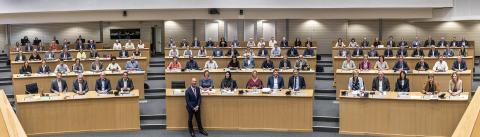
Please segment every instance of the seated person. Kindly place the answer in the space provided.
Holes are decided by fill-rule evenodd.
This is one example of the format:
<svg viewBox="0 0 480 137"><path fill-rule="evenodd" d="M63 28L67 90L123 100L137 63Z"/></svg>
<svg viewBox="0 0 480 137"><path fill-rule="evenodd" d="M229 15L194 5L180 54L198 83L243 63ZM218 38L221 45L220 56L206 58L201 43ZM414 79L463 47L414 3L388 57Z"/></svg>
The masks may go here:
<svg viewBox="0 0 480 137"><path fill-rule="evenodd" d="M374 68L376 70L387 70L389 69L388 62L387 63L384 59L384 56L379 56L378 61L375 63Z"/></svg>
<svg viewBox="0 0 480 137"><path fill-rule="evenodd" d="M58 72L56 74L56 79L52 80L51 82L51 86L50 91L53 93L58 93L56 94L62 93L66 93L68 88L66 81L62 78L62 73Z"/></svg>
<svg viewBox="0 0 480 137"><path fill-rule="evenodd" d="M277 42L273 36L269 42L269 47L273 47L276 43L277 45Z"/></svg>
<svg viewBox="0 0 480 137"><path fill-rule="evenodd" d="M78 74L77 79L73 81L73 92L80 95L84 95L85 94L89 91L87 81L83 79L83 74Z"/></svg>
<svg viewBox="0 0 480 137"><path fill-rule="evenodd" d="M176 44L173 38L170 37L168 43L168 47L172 48L176 48Z"/></svg>
<svg viewBox="0 0 480 137"><path fill-rule="evenodd" d="M467 55L467 49L466 51L465 47L461 47L459 51L459 56L466 57Z"/></svg>
<svg viewBox="0 0 480 137"><path fill-rule="evenodd" d="M126 64L125 69L131 71L135 71L140 70L140 65L138 61L132 56L131 58L130 56L130 61L126 62Z"/></svg>
<svg viewBox="0 0 480 137"><path fill-rule="evenodd" d="M71 60L72 59L71 55L68 51L67 49L63 49L60 54L60 59L67 60Z"/></svg>
<svg viewBox="0 0 480 137"><path fill-rule="evenodd" d="M396 45L395 44L395 40L394 42L393 36L389 36L388 40L386 44L387 47L395 47Z"/></svg>
<svg viewBox="0 0 480 137"><path fill-rule="evenodd" d="M123 74L122 79L119 79L117 83L117 88L116 86L117 91L129 91L134 89L134 85L132 79L128 77L128 72L123 72Z"/></svg>
<svg viewBox="0 0 480 137"><path fill-rule="evenodd" d="M371 64L368 59L368 56L365 55L363 58L363 59L359 64L359 69L362 70L370 70L371 68Z"/></svg>
<svg viewBox="0 0 480 137"><path fill-rule="evenodd" d="M304 79L304 77L299 75L299 71L298 69L294 69L293 72L293 76L290 77L288 83L288 88L291 89L296 90L305 89L306 87L306 83Z"/></svg>
<svg viewBox="0 0 480 137"><path fill-rule="evenodd" d="M135 47L133 42L130 40L129 39L125 45L125 49L134 49L134 47Z"/></svg>
<svg viewBox="0 0 480 137"><path fill-rule="evenodd" d="M457 46L457 47L461 46L459 47L468 47L469 46L469 42L464 38L466 37L462 37L462 39Z"/></svg>
<svg viewBox="0 0 480 137"><path fill-rule="evenodd" d="M445 57L453 57L454 55L454 50L447 46L443 54Z"/></svg>
<svg viewBox="0 0 480 137"><path fill-rule="evenodd" d="M82 73L84 70L83 64L80 63L80 59L78 58L76 59L75 60L75 64L72 65L72 68L73 72L80 73Z"/></svg>
<svg viewBox="0 0 480 137"><path fill-rule="evenodd" d="M263 84L262 80L257 77L257 72L258 71L254 70L252 72L251 78L247 81L246 88L249 89L261 89L263 88Z"/></svg>
<svg viewBox="0 0 480 137"><path fill-rule="evenodd" d="M467 66L465 61L464 61L460 55L459 57L458 55L457 60L455 60L452 66L452 69L456 71L462 71L467 70Z"/></svg>
<svg viewBox="0 0 480 137"><path fill-rule="evenodd" d="M417 64L416 63L415 70L420 71L425 71L429 69L429 66L427 62L425 62L423 55L422 57L421 55L420 60Z"/></svg>
<svg viewBox="0 0 480 137"><path fill-rule="evenodd" d="M378 76L373 79L372 86L372 91L379 91L381 92L390 91L390 84L388 78L385 77L382 71L379 71L378 74Z"/></svg>
<svg viewBox="0 0 480 137"><path fill-rule="evenodd" d="M402 48L401 46L399 50L397 50L397 57L400 56L408 56L407 51L405 48L405 47L402 46Z"/></svg>
<svg viewBox="0 0 480 137"><path fill-rule="evenodd" d="M280 46L283 47L288 47L288 40L286 40L286 37L282 37L282 41L280 42Z"/></svg>
<svg viewBox="0 0 480 137"><path fill-rule="evenodd" d="M361 46L365 48L370 46L369 43L369 41L368 41L366 36L364 36L363 39Z"/></svg>
<svg viewBox="0 0 480 137"><path fill-rule="evenodd" d="M416 47L415 48L412 54L412 57L419 57L424 56L424 53L422 49L418 46Z"/></svg>
<svg viewBox="0 0 480 137"><path fill-rule="evenodd" d="M313 48L312 49L310 44L306 45L307 48L305 49L304 50L303 56L316 56L315 52Z"/></svg>
<svg viewBox="0 0 480 137"><path fill-rule="evenodd" d="M340 49L338 55L342 57L345 57L349 55L349 51L350 50L346 49L346 47L342 47L341 51Z"/></svg>
<svg viewBox="0 0 480 137"><path fill-rule="evenodd" d="M23 51L19 51L16 56L15 59L15 61L25 61L28 59L24 56L26 55L23 55Z"/></svg>
<svg viewBox="0 0 480 137"><path fill-rule="evenodd" d="M233 80L232 76L230 71L227 71L225 74L225 76L223 80L221 82L221 87L219 88L224 89L234 90L237 89L237 84L235 80Z"/></svg>
<svg viewBox="0 0 480 137"><path fill-rule="evenodd" d="M215 57L219 57L223 56L223 50L220 48L219 48L218 44L217 46L213 48L212 53L213 56Z"/></svg>
<svg viewBox="0 0 480 137"><path fill-rule="evenodd" d="M416 37L412 42L412 46L413 48L420 47L420 45L421 41L419 39L417 35Z"/></svg>
<svg viewBox="0 0 480 137"><path fill-rule="evenodd" d="M428 55L430 57L438 57L440 54L438 50L438 48L437 50L435 46L431 46L431 50L430 48Z"/></svg>
<svg viewBox="0 0 480 137"><path fill-rule="evenodd" d="M279 69L274 69L273 71L273 75L269 76L268 78L267 87L271 89L283 89L284 87L284 82L283 77L279 75L278 70Z"/></svg>
<svg viewBox="0 0 480 137"><path fill-rule="evenodd" d="M250 48L252 47L246 47L248 48L244 50L244 52L243 56L246 56L246 54L251 54L249 55L254 56L255 55L253 49Z"/></svg>
<svg viewBox="0 0 480 137"><path fill-rule="evenodd" d="M206 43L205 47L213 47L214 45L214 41L213 43L212 38L208 38L208 42L207 40ZM217 44L217 46L218 46L218 45Z"/></svg>
<svg viewBox="0 0 480 137"><path fill-rule="evenodd" d="M262 68L265 69L274 69L274 65L272 59L271 61L269 56L267 56L266 59L262 64Z"/></svg>
<svg viewBox="0 0 480 137"><path fill-rule="evenodd" d="M271 56L276 57L280 57L282 52L281 53L281 48L277 46L279 45L275 44L274 45L274 46L271 51Z"/></svg>
<svg viewBox="0 0 480 137"><path fill-rule="evenodd" d="M193 56L189 56L189 59L186 63L185 69L191 70L195 70L199 69L199 67L197 63L193 58Z"/></svg>
<svg viewBox="0 0 480 137"><path fill-rule="evenodd" d="M432 69L437 72L444 72L448 70L448 65L446 61L444 61L444 56L442 55L440 55L439 59L434 65Z"/></svg>
<svg viewBox="0 0 480 137"><path fill-rule="evenodd" d="M77 41L76 44L75 50L76 48L76 50L85 49L84 43L81 41Z"/></svg>
<svg viewBox="0 0 480 137"><path fill-rule="evenodd" d="M49 71L51 71L49 67L46 63L46 60L42 60L42 64L40 65L38 69L38 73L43 74L47 74L51 72Z"/></svg>
<svg viewBox="0 0 480 137"><path fill-rule="evenodd" d="M358 46L356 47L355 48L352 53L352 56L356 57L360 57L364 55L363 52L363 50L359 47ZM387 51L386 49L385 51Z"/></svg>
<svg viewBox="0 0 480 137"><path fill-rule="evenodd" d="M190 47L188 45L188 42L186 38L183 38L181 42L180 41L180 46L184 48L186 47Z"/></svg>
<svg viewBox="0 0 480 137"><path fill-rule="evenodd" d="M54 71L54 73L66 73L70 72L69 67L65 64L63 59L60 59L60 64L57 65Z"/></svg>
<svg viewBox="0 0 480 137"><path fill-rule="evenodd" d="M177 48L175 47L173 48L169 51L169 52L168 56L171 57L175 57L179 56L179 52Z"/></svg>
<svg viewBox="0 0 480 137"><path fill-rule="evenodd" d="M122 46L120 42L118 41L120 40L115 40L115 41L112 48L114 50L121 50L122 48Z"/></svg>
<svg viewBox="0 0 480 137"><path fill-rule="evenodd" d="M32 72L31 66L29 65L28 61L25 61L21 68L20 67L19 73L22 74L31 74Z"/></svg>
<svg viewBox="0 0 480 137"><path fill-rule="evenodd" d="M408 45L407 41L402 37L398 45L400 46L398 47L407 47Z"/></svg>
<svg viewBox="0 0 480 137"><path fill-rule="evenodd" d="M405 71L401 71L399 74L400 76L397 80L395 86L395 91L398 92L408 92L410 91L409 84L409 80L410 79L406 78L406 74Z"/></svg>
<svg viewBox="0 0 480 137"><path fill-rule="evenodd" d="M292 46L293 47L290 47L287 51L287 56L290 57L297 57L299 55L297 49L296 48Z"/></svg>
<svg viewBox="0 0 480 137"><path fill-rule="evenodd" d="M218 67L218 65L216 61L214 61L212 56L209 56L209 57L205 64L204 69L217 69Z"/></svg>
<svg viewBox="0 0 480 137"><path fill-rule="evenodd" d="M335 46L336 47L345 47L345 45L342 38L338 38L336 43Z"/></svg>
<svg viewBox="0 0 480 137"><path fill-rule="evenodd" d="M55 54L51 51L53 50L51 50L47 51L44 55L44 59L49 60L54 60L55 58Z"/></svg>
<svg viewBox="0 0 480 137"><path fill-rule="evenodd" d="M360 77L359 76L359 70L354 70L352 74L352 77L349 78L348 89L349 90L357 91L358 90L362 91L365 90L364 84L365 84L362 78Z"/></svg>
<svg viewBox="0 0 480 137"><path fill-rule="evenodd" d="M192 56L193 55L193 51L190 49L191 48L187 46L185 50L184 51L183 56L187 56L185 57Z"/></svg>
<svg viewBox="0 0 480 137"><path fill-rule="evenodd" d="M25 51L28 52L35 50L34 49L33 45L31 44L33 43L28 43L30 42L26 43L25 47L24 48Z"/></svg>
<svg viewBox="0 0 480 137"><path fill-rule="evenodd" d="M306 59L303 58L303 55L300 55L298 59L297 59L295 64L294 69L307 70L311 69L309 67L309 65Z"/></svg>
<svg viewBox="0 0 480 137"><path fill-rule="evenodd" d="M258 47L261 47L266 45L264 39L262 38L260 38L259 42L257 44Z"/></svg>
<svg viewBox="0 0 480 137"><path fill-rule="evenodd" d="M178 61L178 57L173 57L173 61L169 63L169 65L167 67L168 71L169 70L181 69L182 68L180 62Z"/></svg>
<svg viewBox="0 0 480 137"><path fill-rule="evenodd" d="M393 68L394 71L408 71L409 69L408 63L404 60L404 56L400 56L399 59L395 64Z"/></svg>
<svg viewBox="0 0 480 137"><path fill-rule="evenodd" d="M428 76L428 80L424 85L424 87L422 91L423 94L432 95L432 94L436 94L440 91L438 83L434 80L434 76L433 74L429 74Z"/></svg>
<svg viewBox="0 0 480 137"><path fill-rule="evenodd" d="M30 54L29 60L33 60L36 61L41 60L41 58L36 49L35 49L31 55Z"/></svg>
<svg viewBox="0 0 480 137"><path fill-rule="evenodd" d="M109 71L120 71L122 70L120 66L116 61L116 57L112 57L111 59L111 63L107 66L106 70Z"/></svg>
<svg viewBox="0 0 480 137"><path fill-rule="evenodd" d="M205 70L204 73L203 77L204 76L200 81L200 84L199 85L201 89L213 89L214 87L214 82L211 78L209 74L209 71L207 70Z"/></svg>
<svg viewBox="0 0 480 137"><path fill-rule="evenodd" d="M97 50L96 49L92 49L91 48L89 57L91 58L95 58L100 57L100 56Z"/></svg>
<svg viewBox="0 0 480 137"><path fill-rule="evenodd" d="M112 88L111 85L110 80L105 77L105 72L101 72L100 74L100 78L96 80L95 87L96 92L100 94L106 94L110 92Z"/></svg>
<svg viewBox="0 0 480 137"><path fill-rule="evenodd" d="M119 51L119 57L121 58L125 58L129 57L129 53L128 52L125 48L121 48L123 49Z"/></svg>
<svg viewBox="0 0 480 137"><path fill-rule="evenodd" d="M96 45L94 41L93 40L89 40L88 47L90 49L96 49Z"/></svg>
<svg viewBox="0 0 480 137"><path fill-rule="evenodd" d="M232 47L239 47L240 46L240 42L236 39L234 39L231 44Z"/></svg>
<svg viewBox="0 0 480 137"><path fill-rule="evenodd" d="M259 49L257 56L259 56L263 57L268 56L269 52L268 51L265 47L265 45L261 45L263 46Z"/></svg>
<svg viewBox="0 0 480 137"><path fill-rule="evenodd" d="M249 39L246 44L247 47L255 47L256 45L253 39L254 38L249 38Z"/></svg>
<svg viewBox="0 0 480 137"><path fill-rule="evenodd" d="M375 47L370 47L372 48L368 51L367 55L370 57L377 57L378 56L378 52L376 51Z"/></svg>
<svg viewBox="0 0 480 137"><path fill-rule="evenodd" d="M206 57L207 55L207 53L206 49L202 46L201 46L198 52L197 56L200 57Z"/></svg>
<svg viewBox="0 0 480 137"><path fill-rule="evenodd" d="M255 63L253 57L250 57L250 55L247 55L243 61L243 68L250 69L256 68L255 67Z"/></svg>
<svg viewBox="0 0 480 137"><path fill-rule="evenodd" d="M142 55L138 47L137 46L134 50L133 54L131 55L137 57L143 56Z"/></svg>
<svg viewBox="0 0 480 137"><path fill-rule="evenodd" d="M21 49L19 42L16 42L16 44L13 50L14 52L18 52L22 51L22 47Z"/></svg>
<svg viewBox="0 0 480 137"><path fill-rule="evenodd" d="M76 56L76 58L82 59L86 59L87 58L86 53L82 50L84 49L80 49Z"/></svg>
<svg viewBox="0 0 480 137"><path fill-rule="evenodd" d="M342 70L352 70L356 69L356 66L353 60L351 60L351 56L347 56L346 60L344 62L343 60L342 66Z"/></svg>
<svg viewBox="0 0 480 137"><path fill-rule="evenodd" d="M377 48L379 45L383 45L381 41L380 41L378 37L376 37L373 44L373 47Z"/></svg>
<svg viewBox="0 0 480 137"><path fill-rule="evenodd" d="M442 47L444 47L448 45L448 43L445 39L445 37L441 37L441 39L438 43L437 46Z"/></svg>
<svg viewBox="0 0 480 137"><path fill-rule="evenodd" d="M233 47L231 47L230 50L228 50L225 56L231 56L229 57L234 56L239 56L239 54L237 50Z"/></svg>
<svg viewBox="0 0 480 137"><path fill-rule="evenodd" d="M282 70L290 69L291 68L291 64L287 57L288 56L284 56L282 60L280 61L279 65L279 69L284 69Z"/></svg>
<svg viewBox="0 0 480 137"><path fill-rule="evenodd" d="M312 42L310 37L307 37L307 39L305 43L305 46L309 47L307 46L313 46L313 42Z"/></svg>
<svg viewBox="0 0 480 137"><path fill-rule="evenodd" d="M451 41L449 46L452 47L457 47L458 44L459 46L459 41L457 41L455 35L452 40L453 41Z"/></svg>
<svg viewBox="0 0 480 137"><path fill-rule="evenodd" d="M357 42L356 41L355 37L354 39L353 37L349 43L349 47L359 47Z"/></svg>
<svg viewBox="0 0 480 137"><path fill-rule="evenodd" d="M426 41L425 39L424 46L424 47L433 46L435 46L435 41L433 40L431 34Z"/></svg>
<svg viewBox="0 0 480 137"><path fill-rule="evenodd" d="M239 69L240 67L240 65L238 64L240 64L236 56L233 56L228 64L228 66L226 67L231 68Z"/></svg>
<svg viewBox="0 0 480 137"><path fill-rule="evenodd" d="M463 92L463 84L462 80L458 78L457 72L453 72L451 76L451 80L449 80L449 84L448 91L450 94L454 96L459 95Z"/></svg>
<svg viewBox="0 0 480 137"><path fill-rule="evenodd" d="M90 70L94 72L98 72L103 71L103 63L100 62L98 56L96 59L95 57L95 61L91 63L91 68Z"/></svg>

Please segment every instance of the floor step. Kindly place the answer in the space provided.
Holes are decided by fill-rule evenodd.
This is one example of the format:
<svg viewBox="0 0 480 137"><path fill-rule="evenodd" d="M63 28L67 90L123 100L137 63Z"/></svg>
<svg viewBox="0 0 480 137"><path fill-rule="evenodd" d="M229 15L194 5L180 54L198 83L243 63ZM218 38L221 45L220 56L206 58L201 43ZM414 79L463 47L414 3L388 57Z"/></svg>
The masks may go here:
<svg viewBox="0 0 480 137"><path fill-rule="evenodd" d="M8 77L0 77L0 81L11 81L12 79L12 77L10 76L6 76Z"/></svg>
<svg viewBox="0 0 480 137"><path fill-rule="evenodd" d="M147 74L148 76L159 75L165 75L165 73L163 72L148 72Z"/></svg>
<svg viewBox="0 0 480 137"><path fill-rule="evenodd" d="M336 100L336 93L315 93L314 96L316 100Z"/></svg>
<svg viewBox="0 0 480 137"><path fill-rule="evenodd" d="M315 90L315 93L336 93L336 89L317 89L319 90Z"/></svg>
<svg viewBox="0 0 480 137"><path fill-rule="evenodd" d="M147 93L156 93L161 92L165 93L165 89L161 88L155 88L153 89L145 89L144 92Z"/></svg>
<svg viewBox="0 0 480 137"><path fill-rule="evenodd" d="M331 64L334 62L330 60L317 60L317 63L320 63Z"/></svg>
<svg viewBox="0 0 480 137"><path fill-rule="evenodd" d="M12 85L12 81L0 81L0 86L8 85Z"/></svg>
<svg viewBox="0 0 480 137"><path fill-rule="evenodd" d="M339 132L339 127L338 122L327 122L319 121L315 121L314 124L314 126L312 127L314 131L325 132Z"/></svg>
<svg viewBox="0 0 480 137"><path fill-rule="evenodd" d="M163 64L151 64L148 66L153 67L165 67L165 65Z"/></svg>
<svg viewBox="0 0 480 137"><path fill-rule="evenodd" d="M165 120L160 119L156 119L154 120L142 120L140 121L140 125L141 129L166 129L166 124Z"/></svg>
<svg viewBox="0 0 480 137"><path fill-rule="evenodd" d="M335 116L313 116L313 121L317 121L332 122L339 122L339 117Z"/></svg>
<svg viewBox="0 0 480 137"><path fill-rule="evenodd" d="M317 66L327 67L331 67L334 65L330 63L317 63Z"/></svg>
<svg viewBox="0 0 480 137"><path fill-rule="evenodd" d="M166 114L152 114L150 115L142 115L140 116L140 120L150 120L161 119L165 120L166 118Z"/></svg>
<svg viewBox="0 0 480 137"><path fill-rule="evenodd" d="M150 80L165 80L165 76L163 75L155 75L153 76L147 76L147 79Z"/></svg>
<svg viewBox="0 0 480 137"><path fill-rule="evenodd" d="M0 72L11 72L10 68L0 68ZM1 62L1 61L0 60L0 62Z"/></svg>
<svg viewBox="0 0 480 137"><path fill-rule="evenodd" d="M320 75L322 76L316 76L316 80L334 80L334 77L332 76L326 76Z"/></svg>
<svg viewBox="0 0 480 137"><path fill-rule="evenodd" d="M165 92L155 92L151 93L145 93L144 95L146 100L147 99L164 99L165 97Z"/></svg>
<svg viewBox="0 0 480 137"><path fill-rule="evenodd" d="M332 72L316 72L317 77L318 76L321 75L328 76L332 76L335 74Z"/></svg>

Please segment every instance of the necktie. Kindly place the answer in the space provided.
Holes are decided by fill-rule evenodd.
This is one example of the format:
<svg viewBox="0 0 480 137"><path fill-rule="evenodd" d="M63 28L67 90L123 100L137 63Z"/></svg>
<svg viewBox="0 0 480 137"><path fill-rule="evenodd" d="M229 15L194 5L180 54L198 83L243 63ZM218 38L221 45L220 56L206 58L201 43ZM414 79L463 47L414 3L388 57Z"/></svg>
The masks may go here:
<svg viewBox="0 0 480 137"><path fill-rule="evenodd" d="M82 85L83 84L79 83L79 91L82 92L83 90L82 89Z"/></svg>
<svg viewBox="0 0 480 137"><path fill-rule="evenodd" d="M195 97L197 97L196 91L195 88L192 87L192 90Z"/></svg>

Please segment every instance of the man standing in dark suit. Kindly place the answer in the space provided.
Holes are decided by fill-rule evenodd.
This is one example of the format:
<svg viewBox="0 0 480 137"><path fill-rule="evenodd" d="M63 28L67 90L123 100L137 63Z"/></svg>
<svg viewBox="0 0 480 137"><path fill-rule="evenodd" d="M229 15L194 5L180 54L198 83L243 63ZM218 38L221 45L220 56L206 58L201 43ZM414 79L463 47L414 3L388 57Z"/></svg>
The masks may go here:
<svg viewBox="0 0 480 137"><path fill-rule="evenodd" d="M384 75L382 71L379 71L378 73L378 77L374 78L372 85L372 90L375 91L379 91L383 92L386 91L390 91L390 84L388 80Z"/></svg>
<svg viewBox="0 0 480 137"><path fill-rule="evenodd" d="M62 74L61 72L57 72L56 77L56 79L52 80L51 83L51 87L50 91L53 93L55 93L66 92L68 88L67 85L66 81L62 78Z"/></svg>
<svg viewBox="0 0 480 137"><path fill-rule="evenodd" d="M196 78L192 78L191 82L191 86L186 89L185 93L186 107L188 114L188 129L192 137L195 137L195 135L192 122L193 121L193 117L195 114L195 118L197 122L198 129L200 133L208 137L208 133L203 129L201 117L201 110L200 105L201 107L202 96L200 90L200 88L196 86L197 81Z"/></svg>
<svg viewBox="0 0 480 137"><path fill-rule="evenodd" d="M96 93L105 94L111 91L111 84L109 79L105 78L105 73L103 72L100 73L100 77L97 81L96 79L95 90L98 92Z"/></svg>
<svg viewBox="0 0 480 137"><path fill-rule="evenodd" d="M306 86L305 82L304 77L299 75L299 71L300 70L296 69L292 72L294 72L294 75L289 78L288 87L290 89L292 89L296 91L301 89L305 89L306 87Z"/></svg>
<svg viewBox="0 0 480 137"><path fill-rule="evenodd" d="M78 94L81 95L83 95L88 92L88 87L87 80L86 82L83 78L83 74L78 74L77 78L78 79L74 80L73 85L73 91Z"/></svg>
<svg viewBox="0 0 480 137"><path fill-rule="evenodd" d="M134 89L134 85L132 80L128 77L128 72L124 71L126 72L123 72L123 78L119 80L118 80L116 89L119 91L129 91L133 89Z"/></svg>

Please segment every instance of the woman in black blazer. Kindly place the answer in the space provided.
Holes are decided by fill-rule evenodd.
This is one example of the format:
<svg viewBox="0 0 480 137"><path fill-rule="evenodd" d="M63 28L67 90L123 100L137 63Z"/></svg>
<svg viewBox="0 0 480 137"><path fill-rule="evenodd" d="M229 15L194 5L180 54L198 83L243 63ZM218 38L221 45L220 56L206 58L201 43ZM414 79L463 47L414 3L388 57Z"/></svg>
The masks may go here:
<svg viewBox="0 0 480 137"><path fill-rule="evenodd" d="M409 84L409 80L410 79L406 78L406 74L405 71L401 71L400 73L400 77L397 80L395 86L395 91L398 92L408 92L410 91Z"/></svg>
<svg viewBox="0 0 480 137"><path fill-rule="evenodd" d="M25 61L23 66L20 68L19 73L22 74L31 74L32 72L31 66L28 64L28 61Z"/></svg>

